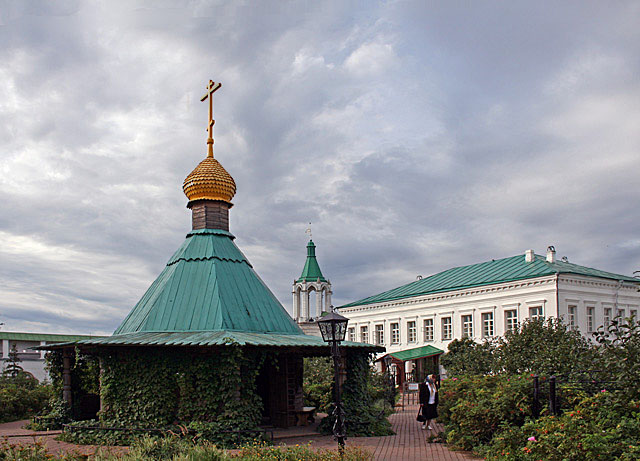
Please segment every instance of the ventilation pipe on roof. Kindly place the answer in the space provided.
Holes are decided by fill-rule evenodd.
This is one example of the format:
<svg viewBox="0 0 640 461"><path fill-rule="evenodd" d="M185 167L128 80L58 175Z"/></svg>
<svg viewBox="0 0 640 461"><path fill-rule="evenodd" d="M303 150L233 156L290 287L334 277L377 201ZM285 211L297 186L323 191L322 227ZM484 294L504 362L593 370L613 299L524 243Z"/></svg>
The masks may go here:
<svg viewBox="0 0 640 461"><path fill-rule="evenodd" d="M534 255L534 250L532 249L530 249L525 251L525 262L529 263L534 261L535 256Z"/></svg>
<svg viewBox="0 0 640 461"><path fill-rule="evenodd" d="M546 257L547 262L552 263L556 262L555 261L555 259L556 251L554 246L548 246L547 250Z"/></svg>

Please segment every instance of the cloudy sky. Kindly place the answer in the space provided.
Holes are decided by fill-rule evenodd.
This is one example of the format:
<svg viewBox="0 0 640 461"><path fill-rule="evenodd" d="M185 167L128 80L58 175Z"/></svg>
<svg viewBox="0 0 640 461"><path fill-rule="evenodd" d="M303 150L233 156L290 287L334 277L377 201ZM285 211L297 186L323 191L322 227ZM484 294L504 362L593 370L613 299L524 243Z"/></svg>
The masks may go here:
<svg viewBox="0 0 640 461"><path fill-rule="evenodd" d="M190 229L190 216L181 187L184 178L206 154L207 104L199 102L209 78L224 84L215 97L215 154L239 186L230 224L238 245L284 305L291 310L291 283L302 271L309 221L323 273L332 280L336 306L454 266L520 254L530 247L542 254L551 243L573 262L629 275L640 265L640 2L454 2L394 1L368 2L62 1L0 1L0 321L8 331L110 334L154 279Z"/></svg>

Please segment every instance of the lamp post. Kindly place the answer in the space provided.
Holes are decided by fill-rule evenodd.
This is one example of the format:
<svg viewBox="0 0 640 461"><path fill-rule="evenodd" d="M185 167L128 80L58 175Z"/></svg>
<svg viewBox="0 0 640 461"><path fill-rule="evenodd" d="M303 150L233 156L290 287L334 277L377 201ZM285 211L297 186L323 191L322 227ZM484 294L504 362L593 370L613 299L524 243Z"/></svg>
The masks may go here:
<svg viewBox="0 0 640 461"><path fill-rule="evenodd" d="M388 353L383 359L385 366L388 384L388 389L387 393L388 397L387 399L392 411L394 410L395 398L395 394L394 390L395 386L391 368L392 362L392 358Z"/></svg>
<svg viewBox="0 0 640 461"><path fill-rule="evenodd" d="M334 412L335 420L333 428L334 437L338 442L340 455L342 456L345 444L346 432L344 417L344 413L341 402L341 392L339 380L339 362L340 356L339 345L341 341L344 341L347 328L348 319L335 312L333 306L331 306L331 313L321 318L317 321L323 340L331 345L331 350L334 366L334 397L335 407Z"/></svg>

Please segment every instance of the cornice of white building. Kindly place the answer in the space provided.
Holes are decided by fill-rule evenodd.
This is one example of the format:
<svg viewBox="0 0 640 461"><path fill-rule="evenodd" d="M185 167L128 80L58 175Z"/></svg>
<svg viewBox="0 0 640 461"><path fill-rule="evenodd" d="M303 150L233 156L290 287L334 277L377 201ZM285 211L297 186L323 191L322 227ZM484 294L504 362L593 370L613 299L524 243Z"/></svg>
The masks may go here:
<svg viewBox="0 0 640 461"><path fill-rule="evenodd" d="M547 276L521 280L510 282L505 282L494 284L435 293L418 296L379 303L376 303L340 308L340 312L344 314L371 311L395 307L401 307L437 302L447 301L465 298L472 296L493 295L512 290L523 289L530 289L533 287L545 287L552 286L555 290L555 284L558 276L555 274Z"/></svg>

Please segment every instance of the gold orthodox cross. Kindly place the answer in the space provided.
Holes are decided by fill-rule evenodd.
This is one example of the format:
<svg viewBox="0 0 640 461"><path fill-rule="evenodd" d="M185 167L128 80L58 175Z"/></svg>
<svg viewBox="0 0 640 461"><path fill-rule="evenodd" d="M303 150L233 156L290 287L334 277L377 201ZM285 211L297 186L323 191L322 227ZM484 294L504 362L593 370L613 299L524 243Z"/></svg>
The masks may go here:
<svg viewBox="0 0 640 461"><path fill-rule="evenodd" d="M213 93L221 87L221 83L216 83L210 80L207 88L207 93L201 98L201 102L205 101L208 97L209 101L209 112L208 135L207 143L208 145L208 157L213 157L213 128L215 121L213 118Z"/></svg>

